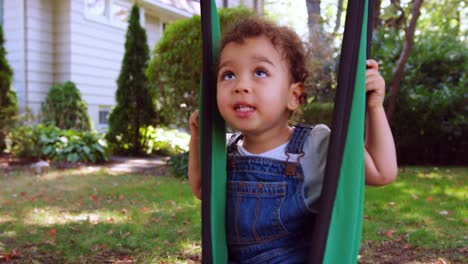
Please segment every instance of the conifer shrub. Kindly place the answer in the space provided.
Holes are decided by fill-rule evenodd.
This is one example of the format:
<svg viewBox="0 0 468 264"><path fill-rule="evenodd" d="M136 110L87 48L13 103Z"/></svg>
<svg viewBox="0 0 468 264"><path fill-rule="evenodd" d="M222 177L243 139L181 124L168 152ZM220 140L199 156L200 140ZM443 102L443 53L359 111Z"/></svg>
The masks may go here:
<svg viewBox="0 0 468 264"><path fill-rule="evenodd" d="M140 129L153 124L154 122L155 109L153 99L154 96L149 83L145 74L146 69L149 58L149 49L147 43L147 37L145 29L141 27L139 20L139 9L136 4L132 8L126 35L125 47L125 51L120 72L117 83L116 99L117 104L110 114L108 119L109 127L106 137L113 152L115 153L135 156L144 154L144 147L146 143L146 137L140 133Z"/></svg>
<svg viewBox="0 0 468 264"><path fill-rule="evenodd" d="M6 55L6 51L4 47L3 27L0 24L0 154L5 148L5 138L11 127L14 125L17 112L17 100L15 91L12 88L13 72L7 60Z"/></svg>
<svg viewBox="0 0 468 264"><path fill-rule="evenodd" d="M87 104L82 100L80 92L72 81L68 81L63 84L58 84L51 87L45 100L42 104L41 115L43 123L47 125L55 126L61 129L72 129L80 131L89 131L91 128L91 122L87 112Z"/></svg>

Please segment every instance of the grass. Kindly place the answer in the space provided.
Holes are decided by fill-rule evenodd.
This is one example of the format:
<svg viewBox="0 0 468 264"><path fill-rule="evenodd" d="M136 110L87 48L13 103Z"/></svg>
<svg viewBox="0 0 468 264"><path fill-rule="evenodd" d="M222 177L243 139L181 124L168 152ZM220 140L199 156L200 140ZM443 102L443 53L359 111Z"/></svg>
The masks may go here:
<svg viewBox="0 0 468 264"><path fill-rule="evenodd" d="M11 256L13 262L24 263L100 263L113 261L143 263L194 263L200 261L200 202L192 195L187 181L169 177L160 177L136 174L117 174L102 170L90 170L86 169L51 171L39 177L26 170L0 173L0 257ZM466 179L468 175L468 167L456 168L407 167L400 170L399 179L394 183L384 187L367 187L363 236L364 244L368 241L379 243L399 240L410 246L440 253L449 249L466 248L468 243L467 225L468 220Z"/></svg>
<svg viewBox="0 0 468 264"><path fill-rule="evenodd" d="M468 198L468 188L466 184L468 173L468 168L421 168L413 167L401 169L397 181L384 187L366 187L365 198L365 216L363 234L363 239L379 241L395 237L400 237L408 244L414 246L437 249L443 249L467 246L468 242L468 234L467 230L468 220L467 202Z"/></svg>
<svg viewBox="0 0 468 264"><path fill-rule="evenodd" d="M200 223L199 202L193 197L187 182L170 177L158 177L133 174L112 174L103 170L91 172L72 170L51 172L39 178L28 173L18 172L0 176L0 253L17 251L22 254L21 259L30 258L28 262L35 260L44 262L99 263L112 258L123 259L131 259L140 263L176 262L182 259L196 259L200 251Z"/></svg>

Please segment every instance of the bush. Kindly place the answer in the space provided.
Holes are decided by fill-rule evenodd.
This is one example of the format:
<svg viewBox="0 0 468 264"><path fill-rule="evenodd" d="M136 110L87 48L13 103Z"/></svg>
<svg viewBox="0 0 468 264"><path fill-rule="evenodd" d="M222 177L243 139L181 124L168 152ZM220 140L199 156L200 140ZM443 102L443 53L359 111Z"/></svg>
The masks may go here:
<svg viewBox="0 0 468 264"><path fill-rule="evenodd" d="M144 147L145 153L149 155L152 154L158 154L168 156L179 154L188 151L188 147L190 136L186 133L178 131L174 129L161 128L157 128L150 126L145 129L143 127L140 131L141 135L146 138L146 144Z"/></svg>
<svg viewBox="0 0 468 264"><path fill-rule="evenodd" d="M6 55L6 51L3 45L4 44L3 29L0 24L0 154L5 148L5 138L8 133L9 129L13 126L15 122L15 118L17 111L17 101L16 94L12 88L13 72L7 60Z"/></svg>
<svg viewBox="0 0 468 264"><path fill-rule="evenodd" d="M313 125L320 124L325 124L330 127L331 127L333 116L334 103L328 103L312 102L302 107L301 112L295 119L299 122Z"/></svg>
<svg viewBox="0 0 468 264"><path fill-rule="evenodd" d="M196 110L199 102L198 95L200 84L202 57L202 46L201 25L200 16L195 16L189 19L180 20L168 25L161 40L157 44L153 52L153 57L150 63L147 73L151 82L156 90L156 106L159 118L158 123L165 125L175 125L178 127L185 127L188 118L191 113ZM222 32L226 31L232 23L247 16L252 15L252 12L245 8L239 7L238 8L220 9L219 14Z"/></svg>
<svg viewBox="0 0 468 264"><path fill-rule="evenodd" d="M399 164L429 164L452 165L468 165L468 140L466 136L468 134L467 111L468 83L464 69L468 69L468 49L465 43L455 37L426 34L418 37L415 42L414 47L405 69L405 74L402 80L400 93L398 97L398 106L393 118L392 127L396 144ZM381 71L388 84L391 72L395 64L400 44L391 45L393 38L383 38L384 33L379 33L381 37L376 42L375 57L383 62Z"/></svg>
<svg viewBox="0 0 468 264"><path fill-rule="evenodd" d="M79 91L74 83L70 81L68 81L63 84L55 85L51 87L45 100L42 104L41 114L44 124L48 125L55 126L61 129L73 129L83 131L89 131L91 128L91 122L87 112L87 105L82 99Z"/></svg>
<svg viewBox="0 0 468 264"><path fill-rule="evenodd" d="M107 161L109 158L106 143L102 138L102 135L90 132L84 132L72 130L62 130L53 126L48 126L39 125L35 126L20 126L13 129L7 136L7 151L16 157L43 159L48 159L56 161L81 162L95 162Z"/></svg>
<svg viewBox="0 0 468 264"><path fill-rule="evenodd" d="M185 153L178 154L171 157L168 162L168 173L173 176L179 178L188 178L188 173L187 175L188 169L188 162L189 152L185 152Z"/></svg>

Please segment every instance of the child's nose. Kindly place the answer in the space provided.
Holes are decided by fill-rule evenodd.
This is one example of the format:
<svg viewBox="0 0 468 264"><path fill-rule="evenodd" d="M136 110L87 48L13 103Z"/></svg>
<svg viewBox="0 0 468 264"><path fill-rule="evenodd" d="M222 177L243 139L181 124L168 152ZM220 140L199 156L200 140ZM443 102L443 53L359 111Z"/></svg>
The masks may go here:
<svg viewBox="0 0 468 264"><path fill-rule="evenodd" d="M239 78L239 80L235 87L235 88L234 92L239 94L242 93L250 93L251 91L251 84L249 80L246 80L246 78Z"/></svg>

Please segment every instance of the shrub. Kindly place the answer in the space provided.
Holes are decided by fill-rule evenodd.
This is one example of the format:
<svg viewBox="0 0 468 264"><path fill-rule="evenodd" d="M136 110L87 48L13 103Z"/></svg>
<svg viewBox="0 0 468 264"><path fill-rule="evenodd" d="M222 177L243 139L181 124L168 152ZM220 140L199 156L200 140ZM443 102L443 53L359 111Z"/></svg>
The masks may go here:
<svg viewBox="0 0 468 264"><path fill-rule="evenodd" d="M188 151L188 147L190 136L186 133L178 131L174 129L161 128L157 128L150 126L145 129L142 128L140 131L142 135L146 138L145 153L149 155L152 154L158 154L168 156L179 154Z"/></svg>
<svg viewBox="0 0 468 264"><path fill-rule="evenodd" d="M187 175L188 169L188 160L189 152L185 152L185 153L178 154L171 157L168 161L168 174L178 178L188 178L188 173Z"/></svg>
<svg viewBox="0 0 468 264"><path fill-rule="evenodd" d="M53 126L48 126L39 125L35 126L20 126L15 128L8 134L7 141L7 151L16 157L44 159L48 159L56 161L81 162L95 162L107 161L109 157L106 144L101 135L91 132L84 132L72 130L62 130Z"/></svg>
<svg viewBox="0 0 468 264"><path fill-rule="evenodd" d="M202 59L202 36L201 38L200 16L195 16L189 19L180 20L168 25L162 38L157 44L153 52L153 57L150 63L147 73L151 82L156 90L156 106L158 114L158 123L165 125L175 125L178 127L185 127L188 118L191 113L196 110L199 102L198 95L200 83ZM225 32L230 26L234 22L252 14L252 12L245 8L240 7L236 8L220 9L219 14L222 32Z"/></svg>
<svg viewBox="0 0 468 264"><path fill-rule="evenodd" d="M87 104L82 100L80 92L72 81L68 81L63 84L54 85L51 87L45 100L42 104L41 114L44 124L54 126L63 129L73 129L83 131L89 131L91 128L91 122L87 112Z"/></svg>
<svg viewBox="0 0 468 264"><path fill-rule="evenodd" d="M117 153L133 155L138 155L143 154L143 147L145 144L145 138L141 137L140 128L145 127L152 124L155 113L155 109L153 99L153 94L150 88L150 85L145 74L147 64L149 60L149 49L147 43L147 38L145 29L141 27L139 20L140 15L138 6L134 5L132 8L128 27L126 35L125 47L125 51L120 72L117 83L116 99L117 105L112 111L109 116L109 126L106 138L111 145L113 151Z"/></svg>
<svg viewBox="0 0 468 264"><path fill-rule="evenodd" d="M12 88L13 72L7 61L6 56L6 51L3 45L4 44L3 29L0 24L0 154L5 148L5 138L9 130L13 125L15 121L15 117L17 112L17 101L16 94Z"/></svg>
<svg viewBox="0 0 468 264"><path fill-rule="evenodd" d="M328 103L312 102L302 107L301 112L295 119L300 122L313 125L320 124L325 124L330 127L331 127L333 116L333 111L334 107L333 103Z"/></svg>
<svg viewBox="0 0 468 264"><path fill-rule="evenodd" d="M466 119L468 115L467 100L467 92L468 83L465 70L468 66L468 49L465 43L457 38L447 35L443 37L433 34L426 34L418 37L415 42L414 48L405 68L405 74L402 80L400 93L398 97L398 106L393 118L392 127L396 143L398 159L400 164L421 164L464 165L468 164L468 140L466 136L468 132L468 124ZM382 73L388 84L391 74L391 70L395 64L400 45L391 45L392 38L377 39L375 53L375 57L383 62Z"/></svg>

